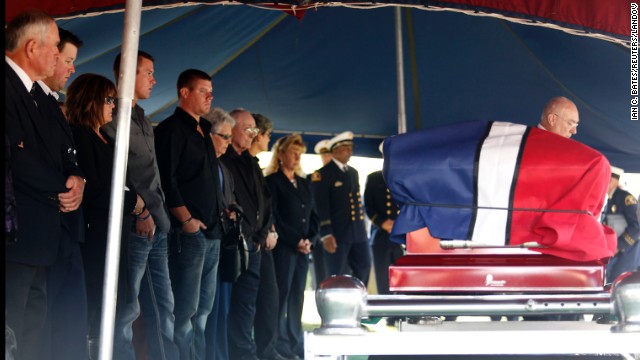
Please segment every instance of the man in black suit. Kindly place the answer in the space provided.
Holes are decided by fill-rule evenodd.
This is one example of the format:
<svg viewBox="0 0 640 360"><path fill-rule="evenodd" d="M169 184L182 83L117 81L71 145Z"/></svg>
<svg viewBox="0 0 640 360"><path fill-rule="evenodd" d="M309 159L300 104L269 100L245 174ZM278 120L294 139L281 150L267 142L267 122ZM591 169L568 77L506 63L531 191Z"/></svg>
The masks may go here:
<svg viewBox="0 0 640 360"><path fill-rule="evenodd" d="M79 243L84 241L84 235L82 210L62 214L71 232L71 241L68 245L69 251L60 252L55 264L47 268L48 317L45 326L45 344L42 350L41 359L86 359L87 310L85 275ZM48 118L54 119L64 133L62 158L66 164L77 164L76 151L70 128L58 104L58 91L63 90L68 79L75 71L74 63L79 49L83 43L78 37L65 29L58 28L60 41L58 45L60 56L53 75L38 81L36 97L41 110L48 109L49 113Z"/></svg>
<svg viewBox="0 0 640 360"><path fill-rule="evenodd" d="M256 312L256 304L260 282L260 247L265 245L270 225L271 208L270 203L270 196L266 187L261 170L255 159L248 151L259 130L251 113L242 109L236 109L229 114L237 121L232 130L232 142L224 155L220 158L222 162L230 171L234 180L236 199L238 203L242 208L245 216L242 225L243 234L247 240L249 253L248 260L248 268L237 280L233 285L231 303L228 318L228 330L229 352L230 358L242 360L257 360L256 350L256 344L252 336L253 325Z"/></svg>
<svg viewBox="0 0 640 360"><path fill-rule="evenodd" d="M73 234L65 214L76 211L81 204L84 187L84 180L78 167L63 155L68 149L63 129L56 120L48 116L47 105L38 105L37 94L31 95L30 90L38 86L33 83L53 75L59 55L57 45L59 41L58 30L53 18L37 10L17 15L6 27L5 100L6 133L10 144L17 216L23 224L17 242L6 247L5 264L5 281L6 323L16 332L19 359L39 359L47 307L47 284L46 267L54 265L60 256L69 256Z"/></svg>
<svg viewBox="0 0 640 360"><path fill-rule="evenodd" d="M347 131L338 135L331 140L330 147L333 157L332 161L317 171L313 173L311 178L319 216L321 240L325 251L324 256L327 275L336 275L348 273L348 267L352 269L353 276L359 279L367 286L371 265L369 250L364 222L364 211L360 196L359 178L357 170L347 165L352 155L353 143L353 134Z"/></svg>

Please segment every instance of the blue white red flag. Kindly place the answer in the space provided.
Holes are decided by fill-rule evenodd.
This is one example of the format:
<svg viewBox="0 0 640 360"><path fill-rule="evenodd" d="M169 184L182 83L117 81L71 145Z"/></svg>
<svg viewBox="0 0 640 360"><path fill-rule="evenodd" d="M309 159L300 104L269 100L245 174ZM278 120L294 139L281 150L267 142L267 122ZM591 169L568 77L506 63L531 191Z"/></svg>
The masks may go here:
<svg viewBox="0 0 640 360"><path fill-rule="evenodd" d="M609 228L598 223L605 199L610 175L610 165L603 155L588 146L543 130L513 123L477 121L450 125L389 137L384 144L384 175L393 197L401 206L400 214L395 223L392 235L393 241L404 242L406 233L427 227L434 237L445 239L468 240L488 245L516 245L528 242L537 242L545 247L535 251L580 261L593 260L612 256L616 247L615 233Z"/></svg>

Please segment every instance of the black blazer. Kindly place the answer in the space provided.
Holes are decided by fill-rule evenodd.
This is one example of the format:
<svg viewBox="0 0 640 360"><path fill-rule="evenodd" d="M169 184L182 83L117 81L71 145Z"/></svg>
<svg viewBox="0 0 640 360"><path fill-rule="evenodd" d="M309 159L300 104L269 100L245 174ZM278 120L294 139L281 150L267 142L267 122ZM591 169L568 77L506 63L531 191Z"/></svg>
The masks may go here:
<svg viewBox="0 0 640 360"><path fill-rule="evenodd" d="M90 129L83 127L73 127L73 136L78 149L78 163L86 175L86 182L82 206L85 218L86 226L93 229L101 229L97 233L102 233L106 240L107 233L113 169L114 149L114 143L105 143ZM124 216L123 229L131 225L133 218L131 214L134 210L137 198L136 189L127 181L128 191L125 191L123 212Z"/></svg>
<svg viewBox="0 0 640 360"><path fill-rule="evenodd" d="M364 200L366 213L372 223L372 226L380 227L386 220L390 219L395 221L399 212L399 207L392 198L389 190L383 177L382 170L370 173L367 178L364 194ZM379 237L384 232L386 231L382 230L375 233L372 243L375 244Z"/></svg>
<svg viewBox="0 0 640 360"><path fill-rule="evenodd" d="M239 155L232 146L229 146L226 153L221 156L220 160L227 168L233 176L235 189L235 195L237 203L242 207L246 217L243 223L243 232L246 238L251 240L256 243L263 244L265 243L268 231L271 224L271 197L263 176L256 159L246 151Z"/></svg>
<svg viewBox="0 0 640 360"><path fill-rule="evenodd" d="M55 119L61 130L64 135L61 140L62 147L62 151L60 155L62 158L65 174L69 174L78 175L86 179L85 175L78 166L77 157L77 149L74 142L70 127L55 98L51 95L47 95L39 85L36 85L36 99L43 112L48 111L47 118ZM75 211L61 214L63 226L67 229L70 235L70 241L83 242L85 238L83 213L82 207ZM66 248L66 244L62 243L63 253Z"/></svg>
<svg viewBox="0 0 640 360"><path fill-rule="evenodd" d="M278 236L278 244L283 244L296 251L297 245L301 239L308 239L312 241L316 236L319 230L319 223L317 214L315 208L314 198L307 180L296 175L295 180L297 184L297 190L281 170L266 177L266 182L270 190L272 198L272 211Z"/></svg>
<svg viewBox="0 0 640 360"><path fill-rule="evenodd" d="M5 260L35 266L45 266L52 265L56 259L60 245L63 222L56 194L66 192L66 179L71 175L83 176L79 168L61 155L68 149L65 140L67 136L59 123L55 119L46 116L51 114L46 105L38 107L14 70L5 61L5 107L6 133L10 143L12 171L15 190L17 216L19 224L19 237L16 243L6 247Z"/></svg>

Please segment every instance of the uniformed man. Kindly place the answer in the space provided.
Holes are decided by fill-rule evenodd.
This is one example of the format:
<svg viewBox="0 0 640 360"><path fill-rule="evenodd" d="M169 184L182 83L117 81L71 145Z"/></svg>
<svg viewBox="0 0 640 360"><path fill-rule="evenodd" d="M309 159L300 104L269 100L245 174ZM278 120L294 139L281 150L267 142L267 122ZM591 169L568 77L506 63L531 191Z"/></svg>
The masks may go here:
<svg viewBox="0 0 640 360"><path fill-rule="evenodd" d="M397 259L403 255L403 250L401 245L390 240L389 236L400 209L392 198L389 190L383 177L382 171L380 170L370 174L367 178L364 194L364 202L367 215L372 222L371 229L371 247L373 258L374 270L378 294L390 294L389 289L389 266L393 264ZM379 149L382 154L382 142Z"/></svg>
<svg viewBox="0 0 640 360"><path fill-rule="evenodd" d="M325 251L323 255L328 276L348 273L349 267L353 275L367 285L371 264L364 221L364 211L360 196L358 171L347 165L352 154L353 146L353 134L348 131L340 134L331 139L329 146L333 159L320 169L312 174L312 186L314 190L320 222L321 241Z"/></svg>
<svg viewBox="0 0 640 360"><path fill-rule="evenodd" d="M607 283L612 282L622 273L628 271L637 270L640 266L640 246L637 245L640 238L640 228L637 215L638 205L637 199L633 195L619 187L619 178L624 173L623 169L611 165L612 173L608 193L609 198L606 209L606 224L612 228L618 237L618 247L616 253L607 266Z"/></svg>
<svg viewBox="0 0 640 360"><path fill-rule="evenodd" d="M316 289L321 281L327 277L323 256L324 250L318 238L312 239L313 243L312 252L310 256L312 260L313 266L312 278L313 288ZM316 144L313 151L321 157L322 165L324 166L333 159L331 152L328 146L331 139L323 139ZM308 175L308 181L312 176Z"/></svg>

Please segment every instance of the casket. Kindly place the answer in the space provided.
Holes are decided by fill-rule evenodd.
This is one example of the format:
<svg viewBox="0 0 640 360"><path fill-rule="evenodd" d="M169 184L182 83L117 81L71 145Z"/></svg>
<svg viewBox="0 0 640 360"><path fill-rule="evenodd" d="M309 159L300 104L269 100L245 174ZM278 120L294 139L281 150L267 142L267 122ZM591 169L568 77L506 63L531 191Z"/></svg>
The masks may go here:
<svg viewBox="0 0 640 360"><path fill-rule="evenodd" d="M610 177L610 165L603 155L588 146L541 129L505 122L484 122L479 121L451 125L389 137L384 143L384 176L393 198L401 207L391 235L392 240L405 244L408 233L427 227L433 237L444 240L468 240L474 243L497 246L536 243L542 246L531 251L571 260L586 262L607 258L615 254L616 242L614 231L599 222Z"/></svg>

